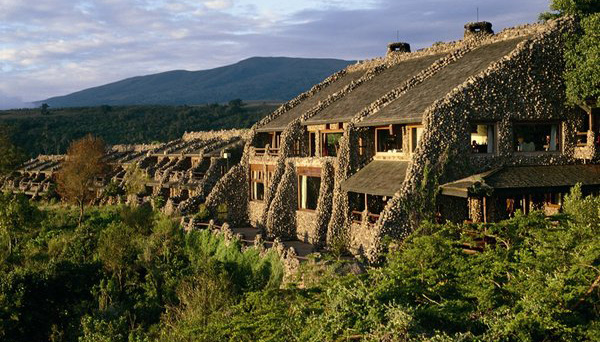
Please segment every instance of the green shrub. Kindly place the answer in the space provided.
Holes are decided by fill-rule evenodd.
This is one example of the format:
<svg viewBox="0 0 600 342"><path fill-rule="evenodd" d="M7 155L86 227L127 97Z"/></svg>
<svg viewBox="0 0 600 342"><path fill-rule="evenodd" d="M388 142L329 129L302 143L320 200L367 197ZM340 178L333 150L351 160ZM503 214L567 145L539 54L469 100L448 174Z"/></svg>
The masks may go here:
<svg viewBox="0 0 600 342"><path fill-rule="evenodd" d="M198 212L196 213L195 218L200 221L203 222L207 221L210 217L210 212L204 203L201 203L198 208Z"/></svg>

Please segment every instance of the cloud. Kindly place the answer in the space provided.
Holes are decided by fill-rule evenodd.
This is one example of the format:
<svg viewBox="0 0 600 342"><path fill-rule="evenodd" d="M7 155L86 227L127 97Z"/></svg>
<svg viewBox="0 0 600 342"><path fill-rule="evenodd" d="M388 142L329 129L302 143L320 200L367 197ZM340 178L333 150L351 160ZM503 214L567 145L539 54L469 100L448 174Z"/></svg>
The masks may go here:
<svg viewBox="0 0 600 342"><path fill-rule="evenodd" d="M219 10L231 8L233 4L233 2L229 0L213 0L211 1L205 1L204 4L207 8Z"/></svg>
<svg viewBox="0 0 600 342"><path fill-rule="evenodd" d="M384 55L387 42L394 41L399 30L401 40L410 42L413 49L428 46L434 42L461 39L464 22L475 20L478 6L481 19L491 21L496 31L506 27L535 21L538 14L547 8L547 0L520 0L490 1L459 0L451 2L440 0L382 0L360 1L291 0L284 3L278 0L253 1L245 0L183 0L175 2L164 0L138 0L131 2L116 0L49 0L33 2L18 0L2 0L0 23L0 93L13 97L19 96L28 101L35 101L130 77L176 69L200 70L225 65L253 56L285 56L363 59Z"/></svg>

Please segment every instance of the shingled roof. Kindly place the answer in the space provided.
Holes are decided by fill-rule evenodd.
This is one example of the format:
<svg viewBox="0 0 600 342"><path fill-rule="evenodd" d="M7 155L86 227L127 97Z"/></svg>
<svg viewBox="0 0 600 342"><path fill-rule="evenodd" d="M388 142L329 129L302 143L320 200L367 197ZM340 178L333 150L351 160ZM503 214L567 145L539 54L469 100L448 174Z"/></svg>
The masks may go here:
<svg viewBox="0 0 600 342"><path fill-rule="evenodd" d="M366 107L391 90L400 86L422 70L428 67L445 54L438 54L405 60L386 69L376 76L362 84L351 92L322 110L318 113L304 122L306 124L318 124L340 122L347 122L362 109Z"/></svg>
<svg viewBox="0 0 600 342"><path fill-rule="evenodd" d="M411 123L420 122L426 109L437 100L442 98L453 89L465 81L468 77L476 75L483 71L492 63L499 60L516 48L517 44L525 40L527 36L487 44L477 48L443 68L432 76L410 89L404 94L374 114L364 119L358 126L370 126L397 123Z"/></svg>
<svg viewBox="0 0 600 342"><path fill-rule="evenodd" d="M539 166L520 166L504 167L475 175L449 183L445 184L441 186L442 194L447 195L461 197L465 197L476 192L476 189L486 188L494 191L501 190L529 190L537 188L562 188L567 189L580 182L584 186L600 186L600 165L541 165Z"/></svg>
<svg viewBox="0 0 600 342"><path fill-rule="evenodd" d="M307 111L311 109L319 103L327 99L331 95L339 91L352 82L363 76L367 69L348 71L346 74L311 96L301 101L298 105L282 114L256 130L259 132L264 132L281 131L285 129L287 125Z"/></svg>
<svg viewBox="0 0 600 342"><path fill-rule="evenodd" d="M409 162L405 161L391 161L375 160L370 163L341 184L342 189L349 192L364 193L372 195L387 196L392 196L400 189L405 177Z"/></svg>

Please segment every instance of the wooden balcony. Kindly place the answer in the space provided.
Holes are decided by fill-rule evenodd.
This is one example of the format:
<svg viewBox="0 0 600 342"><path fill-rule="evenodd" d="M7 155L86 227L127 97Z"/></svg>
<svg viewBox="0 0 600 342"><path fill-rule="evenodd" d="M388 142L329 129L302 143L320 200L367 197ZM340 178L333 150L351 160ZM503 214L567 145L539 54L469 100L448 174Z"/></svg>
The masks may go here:
<svg viewBox="0 0 600 342"><path fill-rule="evenodd" d="M375 225L381 216L379 214L375 214L368 212L352 211L351 214L352 222L358 224L362 224L365 219L368 225Z"/></svg>
<svg viewBox="0 0 600 342"><path fill-rule="evenodd" d="M267 146L263 148L259 148L255 147L253 148L255 157L256 156L279 156L280 150L279 148L272 148L267 145Z"/></svg>

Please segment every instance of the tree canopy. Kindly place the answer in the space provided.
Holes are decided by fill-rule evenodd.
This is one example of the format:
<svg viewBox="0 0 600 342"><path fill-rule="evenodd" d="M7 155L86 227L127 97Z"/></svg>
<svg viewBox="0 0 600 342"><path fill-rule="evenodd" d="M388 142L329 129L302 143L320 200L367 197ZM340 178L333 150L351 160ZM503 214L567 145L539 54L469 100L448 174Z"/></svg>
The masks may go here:
<svg viewBox="0 0 600 342"><path fill-rule="evenodd" d="M65 161L62 164L57 176L58 191L64 199L73 203L77 204L80 209L80 221L83 216L84 206L94 198L96 190L95 183L96 179L105 175L108 170L108 166L105 160L106 147L103 140L88 134L86 137L75 141L69 147Z"/></svg>
<svg viewBox="0 0 600 342"><path fill-rule="evenodd" d="M25 157L23 151L12 143L10 135L10 131L8 127L0 125L0 177L9 173L15 169L18 165L24 161Z"/></svg>
<svg viewBox="0 0 600 342"><path fill-rule="evenodd" d="M546 20L566 16L573 16L579 23L578 29L569 35L565 52L566 69L564 75L566 87L567 102L571 105L576 105L588 102L596 103L600 96L600 1L596 0L552 0L550 4L551 11L540 14L540 20Z"/></svg>
<svg viewBox="0 0 600 342"><path fill-rule="evenodd" d="M550 11L540 14L540 20L546 20L551 19L563 16L586 16L595 13L600 12L600 3L596 0L551 0L550 5Z"/></svg>
<svg viewBox="0 0 600 342"><path fill-rule="evenodd" d="M570 104L578 104L589 101L593 102L597 102L600 97L600 13L594 13L581 19L579 31L570 38L565 54L566 65L567 67L565 75L567 97ZM596 2L600 4L600 0Z"/></svg>

